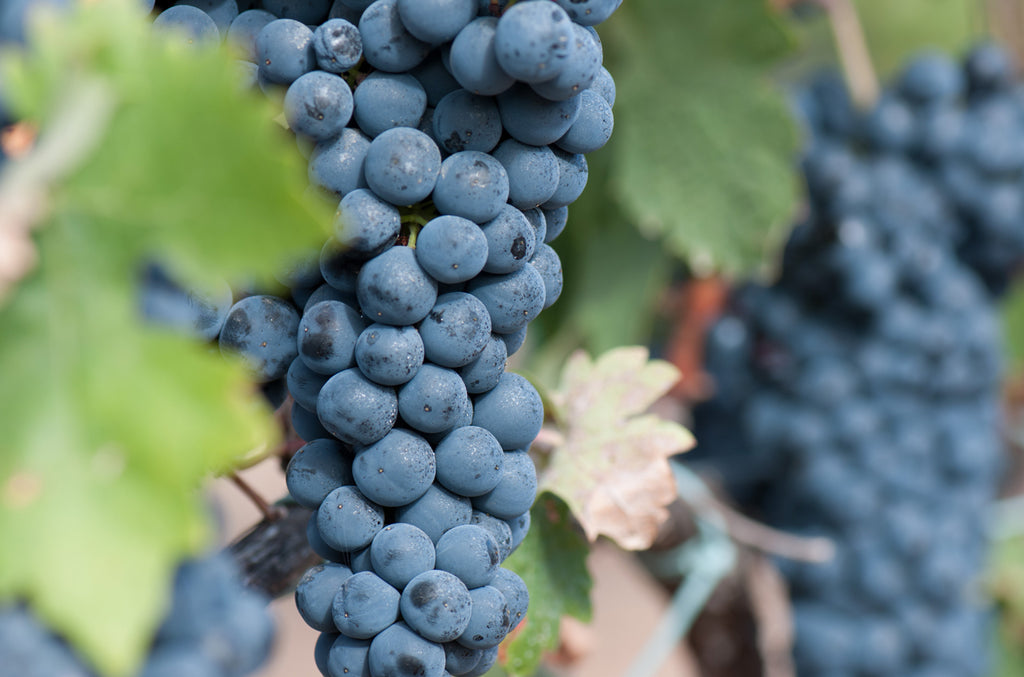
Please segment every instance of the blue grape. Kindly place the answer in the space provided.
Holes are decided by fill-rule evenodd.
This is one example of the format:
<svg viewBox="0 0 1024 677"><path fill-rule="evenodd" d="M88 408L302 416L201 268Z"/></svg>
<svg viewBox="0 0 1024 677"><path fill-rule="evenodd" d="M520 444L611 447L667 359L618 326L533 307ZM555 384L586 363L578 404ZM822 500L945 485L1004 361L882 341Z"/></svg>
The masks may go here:
<svg viewBox="0 0 1024 677"><path fill-rule="evenodd" d="M971 49L965 61L965 69L971 92L988 92L1001 90L1010 86L1014 78L1014 67L1009 53L996 43L992 42L982 42Z"/></svg>
<svg viewBox="0 0 1024 677"><path fill-rule="evenodd" d="M398 0L398 10L404 27L417 38L434 46L450 41L471 21L477 16L477 0Z"/></svg>
<svg viewBox="0 0 1024 677"><path fill-rule="evenodd" d="M393 389L372 382L365 378L358 369L348 369L332 376L322 388L318 397L317 410L318 417L326 429L343 441L351 443L370 444L382 438L390 431L396 420L398 411L397 397Z"/></svg>
<svg viewBox="0 0 1024 677"><path fill-rule="evenodd" d="M352 255L371 257L378 255L394 244L401 230L401 219L399 211L391 204L380 199L371 191L365 188L360 188L347 193L340 201L334 227L334 236L341 249Z"/></svg>
<svg viewBox="0 0 1024 677"><path fill-rule="evenodd" d="M313 46L317 64L321 70L333 73L343 73L357 66L362 57L362 39L357 27L349 21L339 18L333 18L315 28L313 40Z"/></svg>
<svg viewBox="0 0 1024 677"><path fill-rule="evenodd" d="M179 0L175 5L188 5L196 7L205 12L214 22L221 36L226 35L231 25L239 14L239 9L235 0Z"/></svg>
<svg viewBox="0 0 1024 677"><path fill-rule="evenodd" d="M318 24L325 20L332 4L332 0L262 0L263 8L281 18L292 19L310 25Z"/></svg>
<svg viewBox="0 0 1024 677"><path fill-rule="evenodd" d="M435 483L419 499L397 509L395 515L396 520L414 525L424 531L435 545L443 533L454 526L470 523L473 512L470 499L453 493Z"/></svg>
<svg viewBox="0 0 1024 677"><path fill-rule="evenodd" d="M513 535L511 527L509 522L493 516L483 511L474 510L472 514L471 523L486 529L495 541L498 547L499 559L503 562L514 549Z"/></svg>
<svg viewBox="0 0 1024 677"><path fill-rule="evenodd" d="M297 346L299 355L310 369L323 375L332 375L354 366L354 351L356 340L367 324L356 310L339 301L324 301L309 308L303 315L297 330Z"/></svg>
<svg viewBox="0 0 1024 677"><path fill-rule="evenodd" d="M446 642L454 640L464 632L470 620L472 600L466 585L457 577L449 572L435 569L419 574L408 583L401 593L400 608L403 620L421 636L434 642Z"/></svg>
<svg viewBox="0 0 1024 677"><path fill-rule="evenodd" d="M299 315L292 306L282 299L271 296L250 296L233 305L226 318L219 337L221 352L240 356L254 379L260 382L268 382L284 376L293 359L298 355L294 337L299 325Z"/></svg>
<svg viewBox="0 0 1024 677"><path fill-rule="evenodd" d="M187 290L174 281L163 268L154 263L144 267L141 277L141 314L148 320L204 341L211 341L217 338L233 302L232 290L225 281L206 293Z"/></svg>
<svg viewBox="0 0 1024 677"><path fill-rule="evenodd" d="M543 278L535 268L527 265L514 272L503 275L481 274L469 283L467 290L482 301L490 314L493 331L503 334L511 334L521 329L538 316L543 307L545 294Z"/></svg>
<svg viewBox="0 0 1024 677"><path fill-rule="evenodd" d="M510 622L510 631L516 628L526 615L529 602L529 590L519 575L512 571L500 566L496 571L490 585L500 591L504 597L509 610Z"/></svg>
<svg viewBox="0 0 1024 677"><path fill-rule="evenodd" d="M606 68L602 67L598 72L590 88L593 91L599 94L610 106L614 106L616 95L616 86L613 78Z"/></svg>
<svg viewBox="0 0 1024 677"><path fill-rule="evenodd" d="M286 482L289 494L301 505L313 509L317 509L329 493L339 486L354 485L352 467L353 463L350 450L336 440L326 439L319 439L307 443L294 454L288 464L286 471Z"/></svg>
<svg viewBox="0 0 1024 677"><path fill-rule="evenodd" d="M441 156L437 145L430 137L416 129L400 127L384 131L372 141L365 160L364 169L369 187L382 198L396 205L411 205L428 197L434 188L441 166Z"/></svg>
<svg viewBox="0 0 1024 677"><path fill-rule="evenodd" d="M436 445L435 452L437 481L451 491L460 495L471 497L481 495L493 489L501 479L505 453L496 438L486 429L476 426L466 426L453 430Z"/></svg>
<svg viewBox="0 0 1024 677"><path fill-rule="evenodd" d="M605 99L598 93L588 89L580 93L580 111L577 119L563 137L555 143L559 148L570 153L584 154L593 152L603 147L609 140L613 131L614 119L611 107Z"/></svg>
<svg viewBox="0 0 1024 677"><path fill-rule="evenodd" d="M480 661L482 654L481 650L471 649L455 642L450 642L443 645L445 651L446 661L445 668L448 674L457 677L466 673L473 669Z"/></svg>
<svg viewBox="0 0 1024 677"><path fill-rule="evenodd" d="M370 139L356 129L347 127L336 137L317 145L309 158L308 173L311 183L342 197L357 189L367 187L364 169L365 158L370 146Z"/></svg>
<svg viewBox="0 0 1024 677"><path fill-rule="evenodd" d="M499 215L492 220L481 225L481 229L484 233L488 243L488 258L483 272L495 274L511 273L525 266L534 254L536 231L521 211L511 205L504 204Z"/></svg>
<svg viewBox="0 0 1024 677"><path fill-rule="evenodd" d="M450 429L471 406L464 384L458 374L452 370L431 364L425 363L411 380L400 388L398 395L398 409L403 420L409 425L419 431L427 433L438 433Z"/></svg>
<svg viewBox="0 0 1024 677"><path fill-rule="evenodd" d="M293 132L319 142L329 140L339 135L348 123L353 113L353 95L346 82L339 76L322 71L312 71L299 77L289 87L284 98L284 111L286 119Z"/></svg>
<svg viewBox="0 0 1024 677"><path fill-rule="evenodd" d="M455 153L443 161L433 193L434 204L442 214L460 216L481 224L505 214L506 201L509 193L509 180L504 168L498 161L485 153L469 150Z"/></svg>
<svg viewBox="0 0 1024 677"><path fill-rule="evenodd" d="M352 568L349 558L349 554L335 549L328 545L320 535L317 523L317 514L315 511L310 517L307 523L306 530L306 537L311 549L319 556L324 559L333 562L346 563Z"/></svg>
<svg viewBox="0 0 1024 677"><path fill-rule="evenodd" d="M419 330L427 360L441 366L453 368L465 366L477 358L488 344L491 334L490 317L486 308L475 296L461 292L452 292L439 296L434 307L420 325Z"/></svg>
<svg viewBox="0 0 1024 677"><path fill-rule="evenodd" d="M424 361L424 347L419 332L413 327L395 327L379 324L373 324L366 328L357 340L355 351L356 361L361 372L370 380L383 385L396 386L408 382L416 373Z"/></svg>
<svg viewBox="0 0 1024 677"><path fill-rule="evenodd" d="M506 139L492 153L493 157L501 163L507 172L509 184L509 192L508 201L516 208L524 210L535 208L548 201L559 187L559 166L554 154L546 145L538 146L524 144L512 139Z"/></svg>
<svg viewBox="0 0 1024 677"><path fill-rule="evenodd" d="M531 525L531 512L527 511L515 518L511 518L506 522L509 524L512 537L511 546L512 551L518 548L525 538Z"/></svg>
<svg viewBox="0 0 1024 677"><path fill-rule="evenodd" d="M457 369L460 376L465 384L468 394L479 394L490 390L498 383L501 375L504 371L508 355L506 343L500 336L492 334L483 350L475 360Z"/></svg>
<svg viewBox="0 0 1024 677"><path fill-rule="evenodd" d="M329 675L328 663L330 650L334 643L341 635L335 631L326 632L320 633L314 647L314 658L315 664L322 675L327 676Z"/></svg>
<svg viewBox="0 0 1024 677"><path fill-rule="evenodd" d="M435 304L437 296L437 283L420 266L412 249L399 246L387 250L364 265L358 276L357 294L362 312L371 320L380 323L401 326L415 324L424 318Z"/></svg>
<svg viewBox="0 0 1024 677"><path fill-rule="evenodd" d="M581 154L574 154L568 153L558 148L553 149L559 168L559 184L554 194L547 202L542 205L543 209L548 211L568 206L581 195L586 185L588 177L588 167L585 157Z"/></svg>
<svg viewBox="0 0 1024 677"><path fill-rule="evenodd" d="M312 43L314 33L304 24L291 19L277 19L264 27L256 36L255 49L261 77L272 83L286 85L290 84L309 71L314 69L316 58Z"/></svg>
<svg viewBox="0 0 1024 677"><path fill-rule="evenodd" d="M608 19L621 4L623 0L555 0L568 14L573 22L586 26L596 25Z"/></svg>
<svg viewBox="0 0 1024 677"><path fill-rule="evenodd" d="M524 326L514 332L508 333L497 334L505 345L507 355L511 355L520 349L524 345L527 334L528 326Z"/></svg>
<svg viewBox="0 0 1024 677"><path fill-rule="evenodd" d="M417 79L408 73L389 73L381 71L375 71L365 78L355 90L355 120L363 132L372 138L377 136L386 130L396 127L417 127L425 112L427 105L426 93Z"/></svg>
<svg viewBox="0 0 1024 677"><path fill-rule="evenodd" d="M955 99L963 92L965 85L963 73L954 61L946 55L938 52L919 53L904 69L899 84L900 92L910 99L920 103L936 103Z"/></svg>
<svg viewBox="0 0 1024 677"><path fill-rule="evenodd" d="M455 526L443 534L438 541L435 552L435 568L454 574L471 590L490 583L501 560L499 546L489 531L483 527L473 524ZM484 646L475 646L472 648L488 648Z"/></svg>
<svg viewBox="0 0 1024 677"><path fill-rule="evenodd" d="M290 419L292 426L299 438L307 442L312 440L332 437L331 433L324 428L317 415L315 410L309 410L296 403L292 405Z"/></svg>
<svg viewBox="0 0 1024 677"><path fill-rule="evenodd" d="M537 478L535 466L526 451L508 451L505 455L502 471L502 478L491 492L473 498L472 502L474 509L482 511L503 519L512 519L530 509L536 497L537 489Z"/></svg>
<svg viewBox="0 0 1024 677"><path fill-rule="evenodd" d="M147 659L138 677L174 677L185 674L198 677L218 677L222 672L210 658L193 650L175 647L156 649ZM63 677L73 677L77 674L87 675L83 668L76 668L82 672L51 672L46 674L59 674ZM32 677L34 672L9 672L12 677ZM38 677L44 677L41 672Z"/></svg>
<svg viewBox="0 0 1024 677"><path fill-rule="evenodd" d="M476 666L471 670L463 674L462 677L481 677L490 671L497 661L500 647L496 646L491 648L482 650L480 659Z"/></svg>
<svg viewBox="0 0 1024 677"><path fill-rule="evenodd" d="M573 37L575 48L558 75L551 79L531 84L532 89L544 98L555 101L565 100L583 92L593 84L602 65L602 50L595 31L573 23Z"/></svg>
<svg viewBox="0 0 1024 677"><path fill-rule="evenodd" d="M524 209L523 214L534 228L535 234L535 241L537 249L545 241L547 230L546 220L543 212L540 208Z"/></svg>
<svg viewBox="0 0 1024 677"><path fill-rule="evenodd" d="M373 569L379 576L400 591L416 576L425 571L433 569L435 564L435 547L429 536L416 526L400 522L385 527L375 536L370 548L370 556Z"/></svg>
<svg viewBox="0 0 1024 677"><path fill-rule="evenodd" d="M400 592L371 571L354 573L342 583L333 599L332 609L333 615L333 623L342 634L355 639L371 639L398 620Z"/></svg>
<svg viewBox="0 0 1024 677"><path fill-rule="evenodd" d="M444 677L445 656L444 649L438 644L423 638L404 623L398 622L378 634L371 642L369 653L370 674L391 677Z"/></svg>
<svg viewBox="0 0 1024 677"><path fill-rule="evenodd" d="M502 128L499 110L493 97L480 95L465 89L458 88L444 95L436 105L433 122L433 134L443 149L450 153L457 153L461 151L478 151L486 153L495 148L501 138Z"/></svg>
<svg viewBox="0 0 1024 677"><path fill-rule="evenodd" d="M244 90L249 90L258 86L258 67L255 63L245 60L235 60L239 82L239 86Z"/></svg>
<svg viewBox="0 0 1024 677"><path fill-rule="evenodd" d="M356 484L365 496L380 505L390 507L405 505L422 496L435 480L435 463L433 451L428 443L421 437L406 430L394 429L380 440L358 452L352 464L352 473Z"/></svg>
<svg viewBox="0 0 1024 677"><path fill-rule="evenodd" d="M331 644L326 664L328 677L370 677L368 656L369 652L370 641L355 639L342 634L337 636Z"/></svg>
<svg viewBox="0 0 1024 677"><path fill-rule="evenodd" d="M428 106L436 107L447 94L460 88L458 83L445 67L439 50L435 50L427 59L410 72L420 83L426 93Z"/></svg>
<svg viewBox="0 0 1024 677"><path fill-rule="evenodd" d="M568 208L565 206L554 209L542 209L545 217L546 225L546 233L544 241L546 244L550 244L563 232L568 220Z"/></svg>
<svg viewBox="0 0 1024 677"><path fill-rule="evenodd" d="M497 646L507 634L509 630L510 618L509 609L503 594L497 589L489 585L485 585L471 590L472 610L470 622L463 633L456 641L465 646L477 649L485 649Z"/></svg>
<svg viewBox="0 0 1024 677"><path fill-rule="evenodd" d="M520 2L507 9L498 22L494 42L497 60L504 71L521 82L539 82L555 78L565 66L575 47L572 22L563 9L553 7L547 2Z"/></svg>
<svg viewBox="0 0 1024 677"><path fill-rule="evenodd" d="M430 276L440 282L450 284L465 282L472 279L481 272L488 256L487 242L486 237L478 226L470 220L456 216L448 215L438 217L428 222L418 234L415 252L417 261Z"/></svg>
<svg viewBox="0 0 1024 677"><path fill-rule="evenodd" d="M534 92L526 85L518 84L498 95L497 100L502 123L508 134L521 143L537 146L553 144L567 132L578 117L580 104L578 96L562 101L552 101L545 99Z"/></svg>
<svg viewBox="0 0 1024 677"><path fill-rule="evenodd" d="M554 249L543 243L538 246L530 262L540 273L544 281L545 289L544 309L548 308L556 302L560 295L563 287L563 277L560 259Z"/></svg>
<svg viewBox="0 0 1024 677"><path fill-rule="evenodd" d="M352 552L368 547L376 533L384 526L384 512L382 507L369 500L354 486L341 486L329 493L317 511L317 528L321 537L330 547L343 552Z"/></svg>
<svg viewBox="0 0 1024 677"><path fill-rule="evenodd" d="M5 677L52 677L56 675L63 677L91 677L91 673L74 654L69 645L52 634L31 614L23 606L0 606L0 654L4 659L3 669ZM217 671L203 656L193 651L188 654L193 658L189 662L197 665L201 677L212 675L216 677Z"/></svg>
<svg viewBox="0 0 1024 677"><path fill-rule="evenodd" d="M256 37L263 27L277 19L274 15L263 10L251 9L238 14L231 23L227 31L227 40L239 49L243 58L254 63L258 60L255 47Z"/></svg>
<svg viewBox="0 0 1024 677"><path fill-rule="evenodd" d="M310 627L323 632L334 631L334 624L332 614L332 606L335 595L339 587L352 576L352 571L345 565L329 562L312 567L306 571L296 586L295 599L300 616Z"/></svg>
<svg viewBox="0 0 1024 677"><path fill-rule="evenodd" d="M536 390L527 379L515 373L505 373L495 388L477 397L474 404L474 425L486 428L492 433L505 450L512 450L528 448L539 432L543 422L544 414L542 401ZM516 515L524 511L520 510Z"/></svg>
<svg viewBox="0 0 1024 677"><path fill-rule="evenodd" d="M187 45L216 43L220 37L219 30L214 20L202 10L190 5L176 5L165 10L156 17L153 22L154 29L169 34L174 34L184 40Z"/></svg>
<svg viewBox="0 0 1024 677"><path fill-rule="evenodd" d="M463 88L475 94L487 96L492 96L502 93L514 85L516 79L504 71L498 62L495 47L495 39L498 19L491 17L482 17L476 19L463 28L452 42L449 59L451 74Z"/></svg>
<svg viewBox="0 0 1024 677"><path fill-rule="evenodd" d="M358 25L363 41L363 53L367 62L375 68L389 72L399 73L408 71L422 62L427 56L430 50L430 45L414 37L404 26L399 15L397 0L376 0L362 14Z"/></svg>

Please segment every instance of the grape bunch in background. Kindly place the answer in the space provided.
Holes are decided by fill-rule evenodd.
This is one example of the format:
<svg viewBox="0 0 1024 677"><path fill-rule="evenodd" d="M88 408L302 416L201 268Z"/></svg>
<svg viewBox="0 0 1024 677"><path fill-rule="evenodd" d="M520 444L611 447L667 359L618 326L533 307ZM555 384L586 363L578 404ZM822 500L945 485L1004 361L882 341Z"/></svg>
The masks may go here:
<svg viewBox="0 0 1024 677"><path fill-rule="evenodd" d="M787 241L779 281L769 286L748 285L735 293L730 310L708 337L709 365L718 386L716 397L695 412L700 457L717 467L733 494L772 524L804 534L829 536L837 543L838 555L828 564L781 562L791 588L796 628L795 656L799 674L820 675L981 677L989 674L990 614L980 583L987 547L986 516L995 497L1003 460L1000 402L1001 346L996 301L1024 256L1024 104L1016 92L1009 57L993 45L981 45L961 64L932 53L912 61L870 112L855 111L837 77L816 79L798 98L810 139L803 163L811 210Z"/></svg>
<svg viewBox="0 0 1024 677"><path fill-rule="evenodd" d="M269 600L263 595L242 586L233 560L225 553L185 562L179 567L173 583L170 610L159 627L138 677L243 677L252 673L264 663L269 653L273 632L273 624L267 606ZM94 673L68 644L51 633L23 606L0 608L0 677L94 677Z"/></svg>
<svg viewBox="0 0 1024 677"><path fill-rule="evenodd" d="M296 590L297 607L308 624L322 633L316 648L317 665L326 676L481 675L495 663L498 644L525 616L529 595L520 577L500 565L525 537L537 488L537 474L527 450L544 422L542 399L526 379L505 371L506 360L522 346L529 323L558 299L562 286L561 264L552 246L588 179L585 154L603 146L612 134L614 83L602 64L602 46L594 26L609 17L621 2L412 0L253 3L244 11L229 1L180 4L158 14L154 25L189 42L224 39L245 58L239 64L250 83L281 103L284 119L308 159L310 188L339 201L334 235L316 259L286 275L291 297L251 295L230 306L231 295L199 305L209 312L184 318L207 338L217 338L223 351L243 356L256 380L269 385L284 382L293 399L292 426L306 443L287 467L288 489L296 501L316 511L308 526L309 542L327 562L308 571ZM173 313L151 308L149 313L173 322Z"/></svg>

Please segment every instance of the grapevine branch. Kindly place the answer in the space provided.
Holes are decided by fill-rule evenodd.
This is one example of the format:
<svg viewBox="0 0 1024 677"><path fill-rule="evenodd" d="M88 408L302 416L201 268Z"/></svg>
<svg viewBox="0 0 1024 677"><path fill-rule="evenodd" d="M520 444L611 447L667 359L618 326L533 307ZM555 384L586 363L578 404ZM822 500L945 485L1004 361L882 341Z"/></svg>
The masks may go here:
<svg viewBox="0 0 1024 677"><path fill-rule="evenodd" d="M856 105L863 109L870 108L878 98L880 90L878 78L872 62L862 25L852 0L774 0L773 4L781 9L786 9L798 4L817 4L826 12L832 29L839 58L841 62L848 88Z"/></svg>
<svg viewBox="0 0 1024 677"><path fill-rule="evenodd" d="M835 39L838 53L852 98L860 108L870 108L879 97L879 83L871 59L862 25L851 0L816 0L827 12Z"/></svg>
<svg viewBox="0 0 1024 677"><path fill-rule="evenodd" d="M278 519L272 520L265 519L227 548L239 565L243 581L247 587L260 590L272 598L282 596L293 590L299 579L306 570L322 561L309 545L306 539L306 526L314 511L289 501L282 501L273 507L278 513Z"/></svg>

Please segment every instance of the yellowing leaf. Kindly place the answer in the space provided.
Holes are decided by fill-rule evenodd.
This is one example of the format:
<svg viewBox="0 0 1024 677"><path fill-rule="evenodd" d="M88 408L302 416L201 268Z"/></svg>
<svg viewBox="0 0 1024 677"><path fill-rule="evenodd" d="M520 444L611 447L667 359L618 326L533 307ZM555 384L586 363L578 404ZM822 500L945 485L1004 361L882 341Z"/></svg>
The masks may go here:
<svg viewBox="0 0 1024 677"><path fill-rule="evenodd" d="M560 390L551 395L555 415L563 430L564 442L552 451L550 461L541 478L541 488L556 494L566 501L590 541L604 534L626 549L645 549L653 543L659 527L668 517L667 505L676 497L676 484L667 459L691 448L694 443L692 435L679 424L644 412L678 380L679 372L669 362L650 360L648 350L642 346L612 349L594 361L581 351L572 356L565 367Z"/></svg>

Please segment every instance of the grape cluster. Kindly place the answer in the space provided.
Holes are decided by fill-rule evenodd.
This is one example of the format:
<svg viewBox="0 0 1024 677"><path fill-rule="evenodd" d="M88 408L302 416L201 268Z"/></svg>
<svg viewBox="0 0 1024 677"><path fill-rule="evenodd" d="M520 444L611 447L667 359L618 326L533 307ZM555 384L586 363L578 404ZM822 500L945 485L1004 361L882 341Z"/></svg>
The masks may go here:
<svg viewBox="0 0 1024 677"><path fill-rule="evenodd" d="M295 432L306 442L286 469L289 493L315 512L307 530L312 547L328 561L308 572L296 590L297 607L308 624L323 633L315 654L325 676L482 675L495 662L498 644L526 613L528 593L520 577L500 565L525 537L537 488L536 471L527 451L543 422L542 400L526 378L505 371L506 360L523 345L528 324L560 296L563 276L558 256L549 245L565 228L569 205L580 196L588 179L585 154L604 146L612 133L615 85L602 64L602 45L594 26L609 17L622 0L522 0L516 3L473 0L355 0L251 3L242 12L234 0L189 0L160 12L154 23L192 42L225 38L240 54L248 81L281 104L284 118L307 157L311 189L339 201L334 233L316 260L287 274L290 298L256 293L233 304L228 290L181 305L181 291L149 270L147 314L219 342L223 351L242 356L259 383L287 383Z"/></svg>
<svg viewBox="0 0 1024 677"><path fill-rule="evenodd" d="M1024 103L1011 86L1008 60L1000 50L985 44L972 52L962 66L931 53L912 62L872 110L862 114L853 109L839 80L826 77L814 82L799 99L811 139L802 164L810 201L807 219L795 227L786 245L778 281L768 286L749 284L735 291L730 309L708 336L708 363L717 385L716 396L695 411L699 461L712 463L736 498L771 524L802 534L827 536L837 543L837 556L826 564L779 562L791 588L796 628L795 655L799 674L875 677L987 675L990 610L979 587L987 546L985 517L996 492L1003 456L999 399L1001 345L995 300L1024 254L1024 230L1014 218L1023 196L1024 136Z"/></svg>
<svg viewBox="0 0 1024 677"><path fill-rule="evenodd" d="M266 606L269 599L242 586L233 560L222 554L186 562L178 569L174 582L170 611L160 626L138 677L242 677L256 671L266 661L273 635L273 623ZM95 673L82 661L68 644L45 628L24 606L10 606L0 611L0 677L94 677Z"/></svg>

